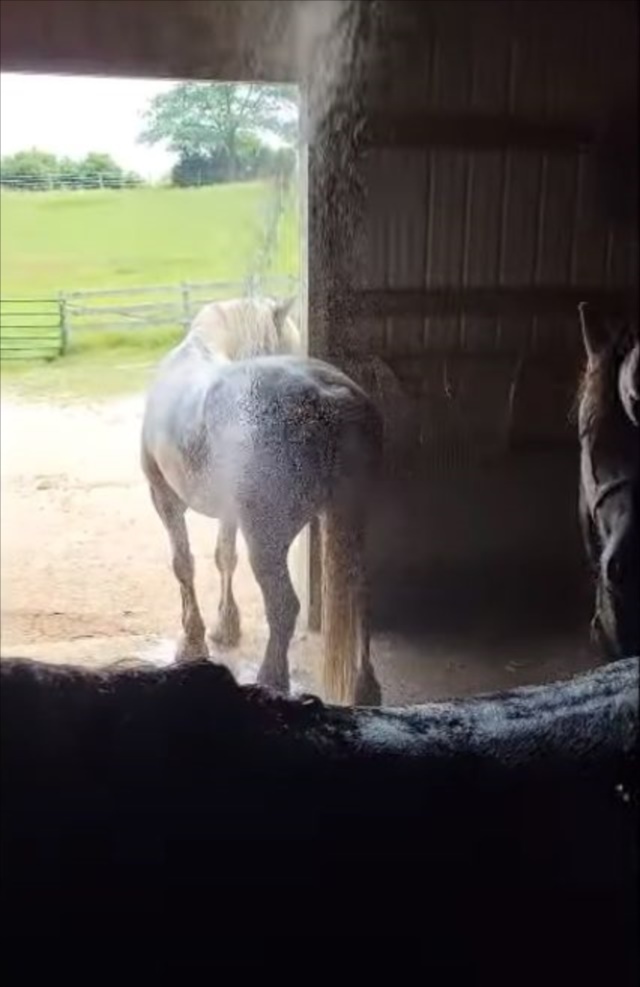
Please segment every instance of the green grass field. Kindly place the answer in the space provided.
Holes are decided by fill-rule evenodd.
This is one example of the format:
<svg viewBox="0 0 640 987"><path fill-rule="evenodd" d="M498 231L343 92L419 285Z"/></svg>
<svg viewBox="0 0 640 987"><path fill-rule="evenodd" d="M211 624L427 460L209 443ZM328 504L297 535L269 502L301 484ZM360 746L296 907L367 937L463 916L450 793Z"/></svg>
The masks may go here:
<svg viewBox="0 0 640 987"><path fill-rule="evenodd" d="M269 184L247 183L194 189L144 188L131 190L39 193L1 192L0 197L0 287L2 298L55 297L61 291L80 289L109 289L204 281L243 281L253 270L274 194ZM2 388L28 395L93 395L131 391L144 383L155 362L177 337L177 329L109 333L87 333L73 340L68 355L49 364L15 362L2 365ZM294 194L281 222L267 273L297 275L299 260L298 223Z"/></svg>

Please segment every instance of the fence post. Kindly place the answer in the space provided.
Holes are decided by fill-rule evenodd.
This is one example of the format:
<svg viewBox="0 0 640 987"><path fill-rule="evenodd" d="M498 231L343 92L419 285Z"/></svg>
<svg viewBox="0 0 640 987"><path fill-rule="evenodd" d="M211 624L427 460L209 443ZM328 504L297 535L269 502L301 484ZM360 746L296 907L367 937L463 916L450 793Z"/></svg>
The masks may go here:
<svg viewBox="0 0 640 987"><path fill-rule="evenodd" d="M183 318L182 318L184 333L188 331L191 320L191 316L190 311L191 307L190 302L190 288L189 283L181 282L180 287L181 291Z"/></svg>
<svg viewBox="0 0 640 987"><path fill-rule="evenodd" d="M260 275L256 273L249 274L247 281L247 287L246 291L248 296L255 298L260 296L261 288L261 284Z"/></svg>
<svg viewBox="0 0 640 987"><path fill-rule="evenodd" d="M61 336L60 345L60 355L63 356L67 352L69 339L69 330L67 314L67 301L63 292L59 292L58 297L58 302L60 321Z"/></svg>

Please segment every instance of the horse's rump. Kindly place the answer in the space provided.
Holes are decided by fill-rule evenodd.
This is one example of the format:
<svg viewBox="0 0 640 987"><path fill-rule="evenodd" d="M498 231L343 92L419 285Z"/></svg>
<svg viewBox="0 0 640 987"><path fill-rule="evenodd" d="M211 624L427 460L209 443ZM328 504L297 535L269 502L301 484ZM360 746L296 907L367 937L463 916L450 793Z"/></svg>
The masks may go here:
<svg viewBox="0 0 640 987"><path fill-rule="evenodd" d="M208 392L204 408L209 434L216 433L220 445L217 455L238 465L237 489L257 486L266 497L272 484L278 488L286 478L291 491L304 488L312 499L326 500L338 485L350 484L371 474L376 468L381 445L381 426L378 413L366 394L338 370L318 362L288 357L264 357L225 366Z"/></svg>

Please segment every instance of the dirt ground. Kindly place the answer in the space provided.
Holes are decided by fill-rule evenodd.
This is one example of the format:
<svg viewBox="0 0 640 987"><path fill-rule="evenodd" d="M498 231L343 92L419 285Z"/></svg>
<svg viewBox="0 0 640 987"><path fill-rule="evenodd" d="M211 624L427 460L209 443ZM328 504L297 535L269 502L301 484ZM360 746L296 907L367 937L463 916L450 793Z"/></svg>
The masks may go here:
<svg viewBox="0 0 640 987"><path fill-rule="evenodd" d="M138 443L143 404L142 396L89 406L32 404L3 400L1 411L2 442L1 617L2 654L101 664L124 658L143 658L160 664L171 661L179 618L179 592L169 566L168 542L163 528L152 507L138 463ZM267 637L260 594L241 543L235 591L243 618L243 642L238 650L223 656L243 682L252 680ZM217 573L214 565L215 523L193 514L188 519L203 614L213 622L217 601ZM299 633L292 646L293 675L300 687L312 688L313 660L319 642Z"/></svg>
<svg viewBox="0 0 640 987"><path fill-rule="evenodd" d="M167 536L150 503L138 463L138 439L144 399L140 396L87 406L23 403L3 398L1 408L1 654L99 665L125 658L140 658L160 664L170 663L178 629L179 601L177 586L170 569ZM505 641L498 647L474 647L473 643L393 634L377 635L372 650L387 703L413 702L563 676L594 662L585 643L562 637L547 642ZM254 681L267 636L260 593L250 570L243 543L239 545L236 594L243 618L243 640L238 650L213 656L229 665L241 682ZM214 565L215 523L191 514L188 522L196 564L197 585L204 617L213 623L217 602L217 573ZM318 691L319 638L302 630L297 633L290 650L294 689Z"/></svg>

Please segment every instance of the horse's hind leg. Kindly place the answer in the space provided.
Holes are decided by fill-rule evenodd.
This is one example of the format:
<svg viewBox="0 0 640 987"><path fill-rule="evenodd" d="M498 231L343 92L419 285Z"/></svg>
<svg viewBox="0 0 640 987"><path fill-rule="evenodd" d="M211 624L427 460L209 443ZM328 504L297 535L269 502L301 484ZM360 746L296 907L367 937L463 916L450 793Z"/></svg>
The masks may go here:
<svg viewBox="0 0 640 987"><path fill-rule="evenodd" d="M215 555L215 560L221 579L220 599L218 611L218 621L216 626L209 634L209 638L213 643L223 647L233 647L237 645L240 639L240 614L233 593L232 582L237 563L236 541L237 531L237 525L221 520L219 527Z"/></svg>
<svg viewBox="0 0 640 987"><path fill-rule="evenodd" d="M180 585L182 608L182 621L183 633L179 642L176 654L176 661L186 661L208 657L205 641L205 629L196 598L194 583L194 565L191 553L185 518L186 507L159 476L150 486L152 501L167 531L171 546L173 571Z"/></svg>
<svg viewBox="0 0 640 987"><path fill-rule="evenodd" d="M372 664L370 652L370 615L369 590L362 575L359 590L359 610L360 616L358 630L358 672L355 687L354 703L359 706L380 706L382 702L382 692Z"/></svg>
<svg viewBox="0 0 640 987"><path fill-rule="evenodd" d="M291 581L287 561L289 543L274 538L274 532L262 528L259 532L243 529L249 550L250 562L263 596L269 629L269 636L264 659L258 674L258 684L287 695L289 691L288 649L295 627L300 605Z"/></svg>

